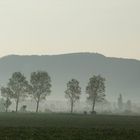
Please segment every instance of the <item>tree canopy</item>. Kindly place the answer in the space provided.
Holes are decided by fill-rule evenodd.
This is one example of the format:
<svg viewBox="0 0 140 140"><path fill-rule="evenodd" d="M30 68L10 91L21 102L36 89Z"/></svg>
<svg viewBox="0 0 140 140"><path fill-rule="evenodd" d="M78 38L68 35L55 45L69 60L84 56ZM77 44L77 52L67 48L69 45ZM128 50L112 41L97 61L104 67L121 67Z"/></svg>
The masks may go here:
<svg viewBox="0 0 140 140"><path fill-rule="evenodd" d="M67 83L67 90L65 91L66 97L67 98L70 100L71 108L71 114L73 111L73 107L76 101L80 99L81 89L80 85L79 87L79 82L75 79L73 79Z"/></svg>
<svg viewBox="0 0 140 140"><path fill-rule="evenodd" d="M86 88L86 93L88 94L88 98L87 99L92 102L92 112L94 112L95 105L96 101L99 102L103 101L105 97L105 78L104 78L99 75L98 76L94 75L94 76L90 78L88 84Z"/></svg>
<svg viewBox="0 0 140 140"><path fill-rule="evenodd" d="M43 71L37 71L39 72L35 72L31 73L30 82L30 94L32 95L36 102L37 103L36 112L38 112L39 105L40 101L45 99L47 95L49 95L51 92L51 79L47 72Z"/></svg>

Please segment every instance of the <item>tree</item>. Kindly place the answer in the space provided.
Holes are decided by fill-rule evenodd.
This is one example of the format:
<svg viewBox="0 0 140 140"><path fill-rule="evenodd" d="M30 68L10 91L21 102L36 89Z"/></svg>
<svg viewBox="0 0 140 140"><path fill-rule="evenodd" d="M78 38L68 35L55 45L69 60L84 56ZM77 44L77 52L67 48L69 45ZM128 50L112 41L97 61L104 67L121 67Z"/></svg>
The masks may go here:
<svg viewBox="0 0 140 140"><path fill-rule="evenodd" d="M102 102L104 100L105 96L105 78L101 77L100 75L96 76L95 75L89 79L89 82L86 88L86 93L88 94L88 98L87 99L92 102L92 113L96 112L94 111L96 102Z"/></svg>
<svg viewBox="0 0 140 140"><path fill-rule="evenodd" d="M38 112L39 106L40 101L46 99L46 96L50 94L51 92L51 79L47 72L43 71L37 71L39 72L35 72L31 73L30 84L30 93L33 97L35 100L37 104L36 108L36 112Z"/></svg>
<svg viewBox="0 0 140 140"><path fill-rule="evenodd" d="M118 107L121 112L123 109L123 101L122 94L120 94L118 100Z"/></svg>
<svg viewBox="0 0 140 140"><path fill-rule="evenodd" d="M5 112L6 111L5 106L4 107L5 102L4 98L0 98L0 112Z"/></svg>
<svg viewBox="0 0 140 140"><path fill-rule="evenodd" d="M10 90L11 94L11 98L13 98L16 102L16 112L18 111L18 107L20 100L20 98L24 98L23 99L27 96L28 86L28 81L27 81L25 76L21 73L19 72L15 72L9 80L8 87Z"/></svg>
<svg viewBox="0 0 140 140"><path fill-rule="evenodd" d="M8 111L8 109L12 103L10 99L8 98L7 97L4 103L5 109L7 113Z"/></svg>
<svg viewBox="0 0 140 140"><path fill-rule="evenodd" d="M79 83L76 79L73 79L67 83L67 90L65 91L66 97L67 98L70 100L71 109L71 113L73 113L73 108L76 101L80 99L81 90L81 86L80 88Z"/></svg>
<svg viewBox="0 0 140 140"><path fill-rule="evenodd" d="M9 107L12 103L10 99L12 95L12 94L11 90L7 87L1 87L1 97L2 95L5 99L6 98L3 103L3 104L5 108L6 113L7 112Z"/></svg>
<svg viewBox="0 0 140 140"><path fill-rule="evenodd" d="M132 108L132 104L131 100L128 100L126 103L126 110L130 112L131 112Z"/></svg>

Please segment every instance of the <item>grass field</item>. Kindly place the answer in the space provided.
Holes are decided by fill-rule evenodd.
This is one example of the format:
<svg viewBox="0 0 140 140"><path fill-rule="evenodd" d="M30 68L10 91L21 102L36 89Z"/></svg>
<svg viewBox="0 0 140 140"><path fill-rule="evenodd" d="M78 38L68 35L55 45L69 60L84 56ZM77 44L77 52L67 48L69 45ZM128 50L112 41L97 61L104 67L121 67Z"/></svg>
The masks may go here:
<svg viewBox="0 0 140 140"><path fill-rule="evenodd" d="M96 116L88 115L81 115L59 114L25 114L7 113L4 113L0 114L0 140L140 140L140 117L136 116L114 116L94 115Z"/></svg>

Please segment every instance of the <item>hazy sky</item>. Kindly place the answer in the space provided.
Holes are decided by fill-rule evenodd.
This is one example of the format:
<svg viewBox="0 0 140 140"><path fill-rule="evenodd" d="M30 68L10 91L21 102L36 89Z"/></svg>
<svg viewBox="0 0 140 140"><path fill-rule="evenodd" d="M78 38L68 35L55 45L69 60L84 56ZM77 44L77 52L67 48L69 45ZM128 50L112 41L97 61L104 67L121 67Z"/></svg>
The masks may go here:
<svg viewBox="0 0 140 140"><path fill-rule="evenodd" d="M101 53L108 56L125 57L134 58L140 59L140 0L0 0L0 57L9 54L54 54L74 52L96 52Z"/></svg>

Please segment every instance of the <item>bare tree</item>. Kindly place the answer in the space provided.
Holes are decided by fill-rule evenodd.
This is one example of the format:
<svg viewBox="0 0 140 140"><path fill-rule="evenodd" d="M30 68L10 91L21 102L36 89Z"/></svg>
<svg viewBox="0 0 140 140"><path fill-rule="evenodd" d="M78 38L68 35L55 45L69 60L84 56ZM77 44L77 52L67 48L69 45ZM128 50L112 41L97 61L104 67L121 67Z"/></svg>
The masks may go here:
<svg viewBox="0 0 140 140"><path fill-rule="evenodd" d="M89 82L86 88L86 92L88 95L88 101L89 99L92 103L92 113L96 112L95 111L95 109L94 111L95 107L96 101L99 102L103 101L105 96L105 78L101 77L100 75L96 76L94 75L93 77L89 79Z"/></svg>
<svg viewBox="0 0 140 140"><path fill-rule="evenodd" d="M20 100L20 98L26 99L24 98L27 96L28 86L28 81L27 81L25 76L21 73L19 72L15 72L9 80L8 87L10 90L11 94L11 98L13 98L16 102L16 112L18 111L18 107Z"/></svg>
<svg viewBox="0 0 140 140"><path fill-rule="evenodd" d="M46 96L50 94L51 92L50 87L51 89L51 79L47 72L43 71L37 71L39 72L34 72L31 74L30 83L30 93L33 97L35 100L37 104L36 108L36 112L38 112L39 106L40 101L46 99Z"/></svg>
<svg viewBox="0 0 140 140"><path fill-rule="evenodd" d="M73 79L67 83L67 90L65 91L66 97L67 98L70 100L71 109L71 113L73 113L73 108L76 101L80 99L81 90L81 86L80 88L79 83L76 79Z"/></svg>

